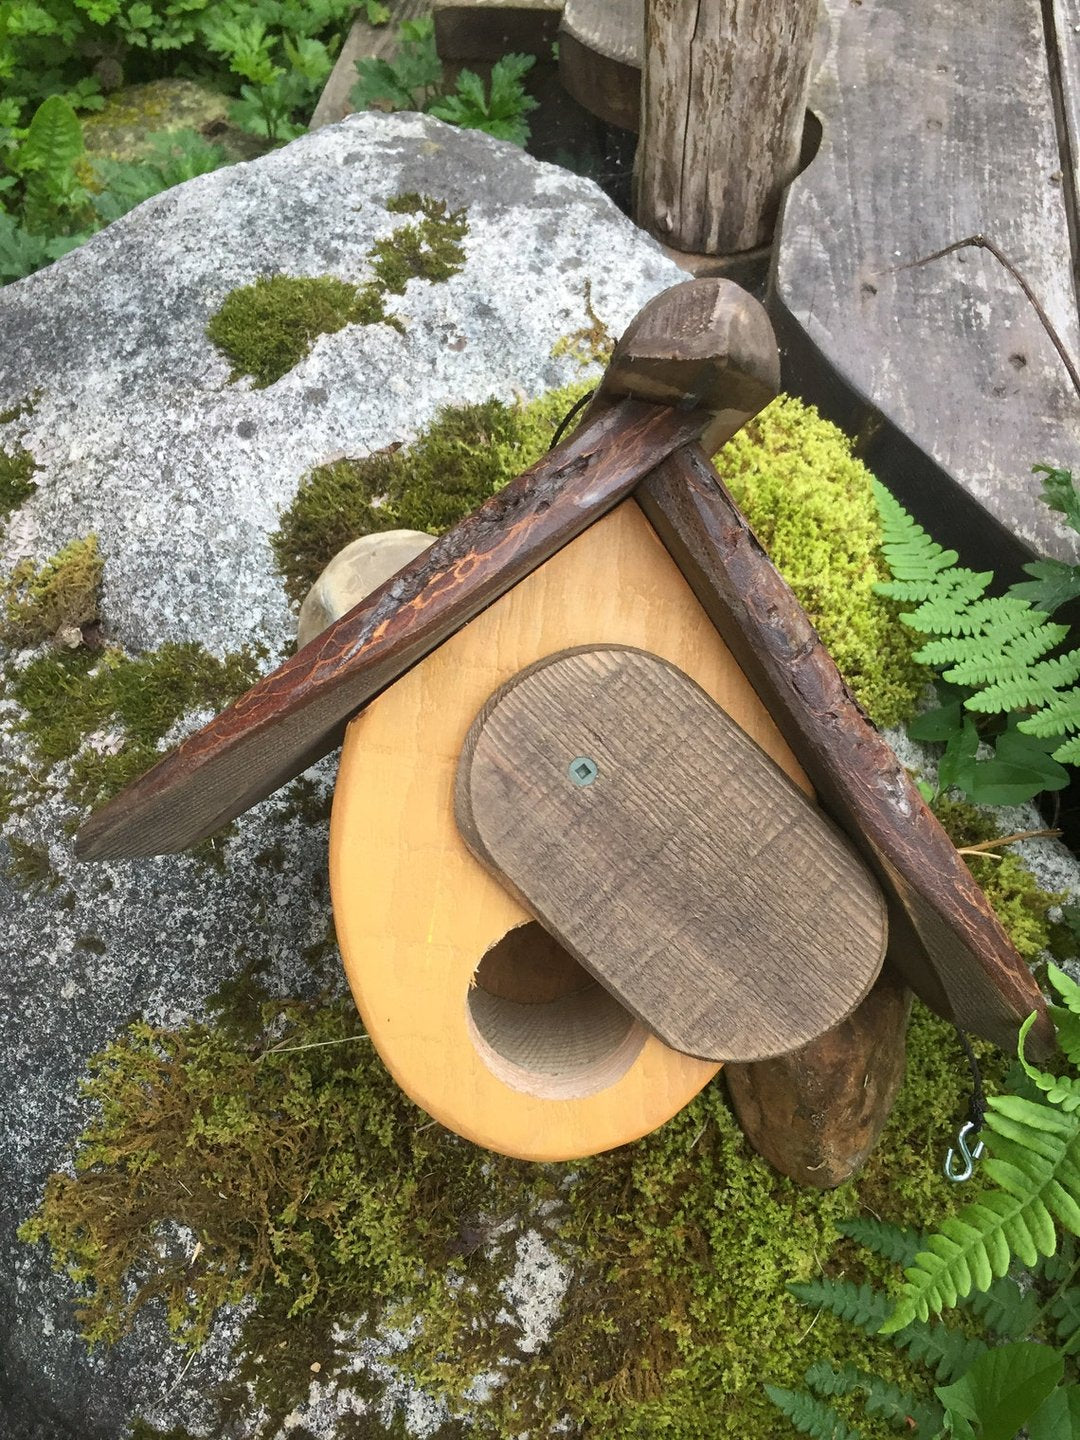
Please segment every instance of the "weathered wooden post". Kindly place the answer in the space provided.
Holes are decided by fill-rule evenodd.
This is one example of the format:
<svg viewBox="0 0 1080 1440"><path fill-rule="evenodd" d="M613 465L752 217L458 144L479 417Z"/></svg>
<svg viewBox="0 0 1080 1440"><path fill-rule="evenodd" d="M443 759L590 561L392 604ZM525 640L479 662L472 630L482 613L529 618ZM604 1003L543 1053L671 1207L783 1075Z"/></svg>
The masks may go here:
<svg viewBox="0 0 1080 1440"><path fill-rule="evenodd" d="M797 173L817 4L811 0L646 0L639 142L635 171L634 214L638 223L674 249L702 256L730 255L769 243L782 190Z"/></svg>

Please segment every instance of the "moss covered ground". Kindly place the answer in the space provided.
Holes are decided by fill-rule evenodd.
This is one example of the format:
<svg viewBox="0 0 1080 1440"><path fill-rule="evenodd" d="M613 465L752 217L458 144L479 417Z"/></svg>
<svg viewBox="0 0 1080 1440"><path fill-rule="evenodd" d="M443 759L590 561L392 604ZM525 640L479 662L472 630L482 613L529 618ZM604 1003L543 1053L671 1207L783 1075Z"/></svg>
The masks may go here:
<svg viewBox="0 0 1080 1440"><path fill-rule="evenodd" d="M831 1194L803 1190L776 1174L746 1146L718 1079L667 1125L634 1145L573 1165L530 1165L483 1153L434 1124L402 1095L372 1050L351 1002L335 991L309 1002L266 993L257 962L219 996L209 1019L167 1029L136 1023L91 1063L87 1086L95 1117L75 1147L74 1172L54 1175L23 1238L47 1244L74 1284L82 1327L93 1342L114 1341L149 1303L181 1345L198 1346L224 1303L248 1301L233 1379L219 1393L222 1435L310 1435L298 1417L313 1381L354 1398L356 1413L341 1418L337 1440L404 1435L403 1416L385 1412L385 1380L355 1365L356 1339L392 1327L410 1337L392 1367L446 1402L441 1440L468 1433L497 1440L567 1434L597 1440L772 1440L791 1432L764 1396L764 1382L795 1386L812 1359L850 1362L924 1392L932 1381L915 1363L824 1314L814 1319L784 1289L823 1270L881 1279L886 1267L837 1238L836 1220L867 1212L907 1225L933 1226L957 1204L957 1192L940 1175L940 1149L965 1107L966 1072L953 1030L917 1006L910 1031L908 1078L881 1142L861 1175ZM723 475L825 636L855 692L879 723L910 713L923 679L888 605L874 594L876 525L867 475L840 434L795 401L778 401L723 459ZM444 529L538 456L580 386L523 406L492 401L444 412L412 446L323 467L304 478L273 542L287 591L297 600L338 547L372 528ZM43 765L68 759L81 802L140 768L179 714L246 684L254 657L222 663L168 645L148 656L43 651L6 680ZM535 1229L572 1276L552 1332L537 1352L523 1355L504 1291L521 1229ZM973 860L986 868L994 902L1026 954L1043 945L1050 904L1019 865ZM115 724L126 739L118 774L85 737ZM958 808L945 816L956 840L982 839L979 815ZM185 1435L139 1423L138 1440ZM991 1086L1001 1067L986 1057Z"/></svg>

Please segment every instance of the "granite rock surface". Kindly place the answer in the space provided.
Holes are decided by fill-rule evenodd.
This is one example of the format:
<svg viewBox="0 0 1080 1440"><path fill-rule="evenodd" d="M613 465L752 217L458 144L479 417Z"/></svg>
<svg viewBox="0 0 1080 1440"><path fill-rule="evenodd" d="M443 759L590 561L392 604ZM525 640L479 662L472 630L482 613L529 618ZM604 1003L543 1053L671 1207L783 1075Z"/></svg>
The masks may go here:
<svg viewBox="0 0 1080 1440"><path fill-rule="evenodd" d="M445 404L533 395L581 376L580 362L561 341L600 322L616 336L643 303L681 274L589 181L531 159L512 146L417 115L362 115L307 136L260 159L203 176L147 202L51 267L0 292L0 450L32 455L34 491L10 516L0 538L0 574L27 558L39 565L73 539L95 532L104 561L100 635L132 656L172 642L197 641L216 657L258 644L265 669L281 660L297 626L267 541L307 470L325 460L408 441ZM88 1112L77 1086L87 1059L135 1015L171 1025L201 1013L205 999L257 948L278 994L311 993L336 975L332 950L313 965L303 954L326 939L326 824L303 816L287 791L241 820L214 864L186 856L87 867L74 862L70 830L80 816L67 788L67 761L42 770L9 684L0 700L0 770L14 801L0 857L0 909L7 1003L2 1007L3 1092L0 1302L5 1318L0 1433L12 1440L123 1440L135 1415L209 1434L205 1395L228 1366L235 1329L225 1323L193 1362L167 1343L159 1317L147 1313L127 1341L88 1353L72 1322L70 1281L51 1273L45 1248L17 1243L13 1229L37 1204L46 1175L66 1165ZM467 213L464 268L439 284L416 278L385 303L396 324L354 324L316 339L307 356L267 389L230 379L231 365L206 337L207 322L230 292L266 275L331 276L361 285L370 279L373 248L406 221L386 201L415 191ZM532 1347L539 1345L567 1278L526 1234L506 1294ZM330 1437L337 1421L314 1380L304 1431ZM412 1433L425 1434L436 1422L420 1395L401 1400ZM15 879L17 848L46 862L33 886ZM107 722L84 742L104 753L121 741ZM36 657L26 651L0 657L9 680ZM209 716L191 712L161 741L164 746ZM315 773L316 801L330 794L332 762Z"/></svg>

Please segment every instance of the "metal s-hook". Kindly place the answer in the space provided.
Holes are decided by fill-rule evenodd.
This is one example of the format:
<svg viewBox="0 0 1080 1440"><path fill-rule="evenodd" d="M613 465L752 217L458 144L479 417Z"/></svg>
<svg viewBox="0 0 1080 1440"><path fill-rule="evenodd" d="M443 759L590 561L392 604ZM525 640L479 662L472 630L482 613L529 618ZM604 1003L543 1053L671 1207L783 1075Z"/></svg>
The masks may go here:
<svg viewBox="0 0 1080 1440"><path fill-rule="evenodd" d="M977 1129L973 1121L968 1121L961 1127L957 1139L957 1146L960 1152L959 1161L954 1147L949 1147L944 1164L944 1174L951 1182L960 1183L970 1179L974 1171L974 1164L982 1155L985 1147L981 1139L977 1141L973 1150L968 1146L968 1136Z"/></svg>

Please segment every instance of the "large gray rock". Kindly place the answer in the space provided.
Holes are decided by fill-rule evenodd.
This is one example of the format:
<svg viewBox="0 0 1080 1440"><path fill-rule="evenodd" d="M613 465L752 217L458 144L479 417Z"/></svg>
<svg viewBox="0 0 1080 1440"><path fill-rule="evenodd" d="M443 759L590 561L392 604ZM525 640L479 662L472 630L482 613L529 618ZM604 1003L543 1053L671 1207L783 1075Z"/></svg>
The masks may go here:
<svg viewBox="0 0 1080 1440"><path fill-rule="evenodd" d="M36 392L36 408L0 426L0 450L24 445L37 462L36 491L12 517L0 542L0 572L27 556L38 563L73 538L96 531L105 563L103 632L132 652L192 638L219 656L251 641L265 645L274 664L296 630L267 541L306 470L332 455L358 455L411 437L443 404L540 392L581 374L559 340L593 324L588 307L616 335L650 296L681 276L592 184L475 132L461 132L420 116L363 115L304 138L262 159L199 178L144 205L47 270L0 291L0 413ZM228 1326L189 1368L149 1316L121 1346L88 1354L70 1318L70 1283L50 1274L45 1249L16 1243L13 1228L36 1205L45 1175L64 1164L87 1113L76 1087L86 1061L134 1014L173 1024L199 1012L205 998L255 950L268 959L271 985L281 993L309 993L336 972L332 953L313 971L302 952L326 935L325 829L279 797L243 819L226 845L222 872L186 856L94 867L75 865L66 826L74 818L60 764L7 825L7 839L48 853L51 887L25 892L0 873L0 907L7 1000L2 1009L3 1092L0 1304L6 1317L3 1435L120 1440L135 1413L196 1430L210 1423L203 1398L229 1356ZM271 273L367 280L371 245L404 221L386 210L387 199L414 190L468 210L465 269L439 285L415 280L387 305L403 326L351 326L317 340L307 358L266 390L229 380L230 365L205 336L206 323L230 291ZM0 779L23 789L17 766L35 761L18 729L19 706L0 701ZM304 1424L326 1434L315 1395ZM103 749L116 742L107 725L86 742ZM332 786L332 765L317 775L323 793ZM264 863L273 848L285 862Z"/></svg>

